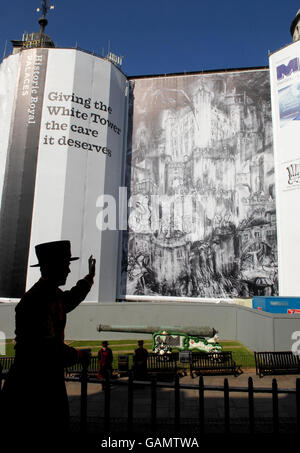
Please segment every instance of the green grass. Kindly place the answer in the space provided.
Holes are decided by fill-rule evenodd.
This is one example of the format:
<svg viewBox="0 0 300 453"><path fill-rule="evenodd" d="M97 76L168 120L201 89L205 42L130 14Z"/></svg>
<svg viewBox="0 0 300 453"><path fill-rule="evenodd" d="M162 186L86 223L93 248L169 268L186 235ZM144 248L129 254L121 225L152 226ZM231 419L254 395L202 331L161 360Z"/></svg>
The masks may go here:
<svg viewBox="0 0 300 453"><path fill-rule="evenodd" d="M224 342L220 342L222 346L224 351L232 351L232 356L236 363L242 367L246 368L251 367L255 367L255 364L254 353L240 343L235 341L222 341Z"/></svg>
<svg viewBox="0 0 300 453"><path fill-rule="evenodd" d="M136 340L109 340L109 347L111 348L112 352L118 354L131 353L133 354L138 345ZM68 344L73 347L78 348L85 348L90 347L92 355L97 355L102 343L101 341L69 341ZM150 353L152 350L152 340L144 340L144 346Z"/></svg>
<svg viewBox="0 0 300 453"><path fill-rule="evenodd" d="M15 344L14 340L10 339L7 339L6 342L5 351L5 355L10 357L15 355L14 344Z"/></svg>
<svg viewBox="0 0 300 453"><path fill-rule="evenodd" d="M90 341L86 340L82 341L72 341L70 340L65 342L72 347L82 347L86 346L86 347L90 346L92 347L94 346L100 348L102 343L102 340L96 341L92 340ZM108 341L109 345L111 348L115 346L124 345L132 345L135 349L137 346L137 340L133 340L130 339L126 340L110 340ZM149 340L144 340L144 345L152 345L152 341L151 339Z"/></svg>
<svg viewBox="0 0 300 453"><path fill-rule="evenodd" d="M247 348L242 344L236 341L220 341L224 351L232 351L232 356L236 363L243 368L255 367L254 353ZM129 358L129 365L131 366L132 362L132 358L134 351L137 347L137 339L132 340L109 340L109 346L112 350L114 355L114 361L113 366L117 369L118 357L119 354L128 354ZM101 346L102 341L87 340L83 341L69 341L71 340L65 342L72 347L81 348L91 348L92 355L96 356ZM6 356L15 356L14 345L14 340L6 340ZM144 346L150 353L152 350L152 340L144 340ZM32 352L34 352L34 344L33 348Z"/></svg>
<svg viewBox="0 0 300 453"><path fill-rule="evenodd" d="M69 340L65 342L70 346L75 347L91 347L95 346L96 347L100 345L101 343L98 341L92 341L94 340L86 341L73 341Z"/></svg>
<svg viewBox="0 0 300 453"><path fill-rule="evenodd" d="M242 344L236 341L226 340L223 341L220 341L220 343L223 347L223 348L231 346L239 346Z"/></svg>

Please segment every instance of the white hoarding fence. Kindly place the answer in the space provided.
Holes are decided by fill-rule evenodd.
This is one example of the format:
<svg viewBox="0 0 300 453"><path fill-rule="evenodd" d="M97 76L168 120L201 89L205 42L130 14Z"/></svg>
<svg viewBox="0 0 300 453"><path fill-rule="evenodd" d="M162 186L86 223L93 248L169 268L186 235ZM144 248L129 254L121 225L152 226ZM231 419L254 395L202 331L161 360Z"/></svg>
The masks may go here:
<svg viewBox="0 0 300 453"><path fill-rule="evenodd" d="M6 355L6 336L4 332L2 331L0 331L0 355Z"/></svg>

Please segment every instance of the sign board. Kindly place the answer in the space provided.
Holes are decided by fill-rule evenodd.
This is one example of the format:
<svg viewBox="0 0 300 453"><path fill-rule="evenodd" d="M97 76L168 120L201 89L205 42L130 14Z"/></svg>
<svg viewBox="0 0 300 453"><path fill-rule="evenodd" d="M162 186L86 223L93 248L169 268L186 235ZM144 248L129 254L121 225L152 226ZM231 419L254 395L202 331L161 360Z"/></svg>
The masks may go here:
<svg viewBox="0 0 300 453"><path fill-rule="evenodd" d="M273 124L274 155L275 167L278 251L279 294L286 296L300 296L298 257L300 252L300 231L299 227L300 213L298 208L300 201L300 162L299 145L300 123L300 41L297 41L272 54L270 58L270 70Z"/></svg>

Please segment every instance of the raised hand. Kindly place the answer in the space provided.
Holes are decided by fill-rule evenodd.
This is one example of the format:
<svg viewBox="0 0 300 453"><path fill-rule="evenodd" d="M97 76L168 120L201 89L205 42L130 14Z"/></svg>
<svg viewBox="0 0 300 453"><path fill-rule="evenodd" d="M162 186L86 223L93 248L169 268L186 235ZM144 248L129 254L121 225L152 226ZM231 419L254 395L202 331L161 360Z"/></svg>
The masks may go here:
<svg viewBox="0 0 300 453"><path fill-rule="evenodd" d="M89 271L89 275L93 277L94 277L95 273L95 268L96 260L93 256L92 254L89 258L88 263Z"/></svg>

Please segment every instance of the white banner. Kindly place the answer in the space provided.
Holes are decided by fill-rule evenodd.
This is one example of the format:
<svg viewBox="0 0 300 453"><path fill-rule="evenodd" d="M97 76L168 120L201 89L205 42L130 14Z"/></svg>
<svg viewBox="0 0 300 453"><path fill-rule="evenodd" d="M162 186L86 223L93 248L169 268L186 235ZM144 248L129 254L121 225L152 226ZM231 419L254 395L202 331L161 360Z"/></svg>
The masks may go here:
<svg viewBox="0 0 300 453"><path fill-rule="evenodd" d="M300 198L300 156L299 147L300 125L300 42L298 41L276 52L270 56L270 69L273 123L274 152L276 185L276 200L278 245L279 295L290 296L299 296L300 292L298 259L300 252L300 230L299 226L300 216L299 208Z"/></svg>
<svg viewBox="0 0 300 453"><path fill-rule="evenodd" d="M41 126L32 227L29 265L36 262L34 246L39 243L63 239L70 239L72 246L72 255L80 256L80 260L71 264L71 273L67 283L68 287L84 276L88 269L88 258L92 253L97 261L97 272L94 287L86 299L92 301L114 301L116 296L116 285L118 262L118 245L119 233L116 229L112 231L102 231L97 225L97 217L99 210L97 203L99 196L110 195L117 201L122 181L123 143L126 108L126 77L110 62L83 52L69 49L51 49L49 53L44 95L44 102ZM37 280L39 273L36 269L28 268L27 289Z"/></svg>
<svg viewBox="0 0 300 453"><path fill-rule="evenodd" d="M26 282L26 272L28 257L35 186L35 182L43 98L46 72L47 68L47 49L30 49L21 53L19 58L18 75L14 99L14 104L11 117L4 118L10 131L9 140L6 150L7 154L2 194L0 218L0 294L4 297L19 297L24 293Z"/></svg>
<svg viewBox="0 0 300 453"><path fill-rule="evenodd" d="M18 72L19 54L11 56L3 61L0 68L0 202L1 204L2 193L5 171L10 128L9 129L7 119L11 117L12 112Z"/></svg>

